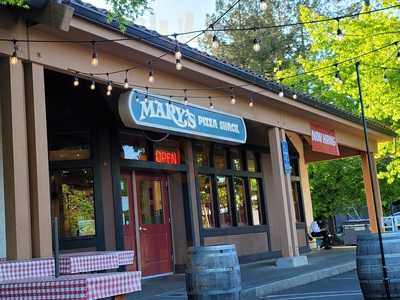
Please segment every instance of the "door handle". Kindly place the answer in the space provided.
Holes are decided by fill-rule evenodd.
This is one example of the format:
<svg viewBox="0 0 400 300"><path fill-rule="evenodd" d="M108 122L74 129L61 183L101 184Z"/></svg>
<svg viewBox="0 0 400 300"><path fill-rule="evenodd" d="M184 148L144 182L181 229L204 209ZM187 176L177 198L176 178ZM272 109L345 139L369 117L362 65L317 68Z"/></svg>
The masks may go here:
<svg viewBox="0 0 400 300"><path fill-rule="evenodd" d="M141 231L147 231L148 229L140 226L139 229Z"/></svg>

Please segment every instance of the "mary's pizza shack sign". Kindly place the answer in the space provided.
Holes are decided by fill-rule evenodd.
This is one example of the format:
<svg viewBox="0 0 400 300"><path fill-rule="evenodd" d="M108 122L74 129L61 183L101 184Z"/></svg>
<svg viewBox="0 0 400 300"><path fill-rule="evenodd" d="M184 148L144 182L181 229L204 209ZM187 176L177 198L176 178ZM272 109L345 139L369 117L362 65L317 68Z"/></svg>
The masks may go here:
<svg viewBox="0 0 400 300"><path fill-rule="evenodd" d="M315 124L311 124L311 131L312 147L312 151L324 153L336 156L340 156L339 148L337 143L335 131L330 129L324 128L320 126Z"/></svg>

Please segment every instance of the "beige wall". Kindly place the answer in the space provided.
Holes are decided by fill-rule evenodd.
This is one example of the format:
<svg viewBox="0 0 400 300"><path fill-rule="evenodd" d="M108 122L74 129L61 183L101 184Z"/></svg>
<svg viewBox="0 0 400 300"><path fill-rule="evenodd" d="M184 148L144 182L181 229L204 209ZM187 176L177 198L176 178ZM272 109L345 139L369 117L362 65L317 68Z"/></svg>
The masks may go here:
<svg viewBox="0 0 400 300"><path fill-rule="evenodd" d="M297 229L297 236L299 248L301 248L307 246L307 243L305 235L305 230L303 229Z"/></svg>
<svg viewBox="0 0 400 300"><path fill-rule="evenodd" d="M269 251L268 246L268 238L267 233L250 233L252 234L230 235L226 236L208 237L204 238L204 245L208 246L210 245L231 244L235 244L238 256L242 256L251 255L262 253Z"/></svg>

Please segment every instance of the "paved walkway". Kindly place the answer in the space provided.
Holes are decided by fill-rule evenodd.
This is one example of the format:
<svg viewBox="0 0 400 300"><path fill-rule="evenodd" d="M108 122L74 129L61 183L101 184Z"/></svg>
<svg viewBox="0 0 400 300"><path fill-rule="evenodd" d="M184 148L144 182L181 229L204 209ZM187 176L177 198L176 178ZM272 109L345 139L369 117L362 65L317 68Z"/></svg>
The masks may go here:
<svg viewBox="0 0 400 300"><path fill-rule="evenodd" d="M350 271L355 269L355 248L338 248L327 251L325 250L314 252L308 255L309 265L301 267L281 269L275 268L273 260L258 262L241 266L242 284L242 300L253 300L275 292L302 285ZM132 294L129 299L134 300L182 300L187 299L185 289L185 280L184 275L173 275L161 278L142 280L142 286L143 290L139 293Z"/></svg>

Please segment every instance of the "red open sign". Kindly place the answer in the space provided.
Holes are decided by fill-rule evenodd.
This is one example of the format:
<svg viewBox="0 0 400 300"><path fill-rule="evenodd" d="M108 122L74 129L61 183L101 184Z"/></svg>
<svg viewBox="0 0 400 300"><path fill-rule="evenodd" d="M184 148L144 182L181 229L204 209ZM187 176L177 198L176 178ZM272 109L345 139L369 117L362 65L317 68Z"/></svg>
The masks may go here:
<svg viewBox="0 0 400 300"><path fill-rule="evenodd" d="M157 149L155 152L155 161L159 163L170 164L176 165L180 164L180 160L179 155L177 152L178 151L170 151Z"/></svg>

